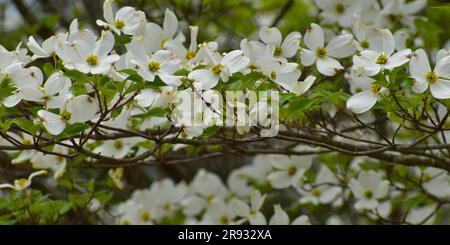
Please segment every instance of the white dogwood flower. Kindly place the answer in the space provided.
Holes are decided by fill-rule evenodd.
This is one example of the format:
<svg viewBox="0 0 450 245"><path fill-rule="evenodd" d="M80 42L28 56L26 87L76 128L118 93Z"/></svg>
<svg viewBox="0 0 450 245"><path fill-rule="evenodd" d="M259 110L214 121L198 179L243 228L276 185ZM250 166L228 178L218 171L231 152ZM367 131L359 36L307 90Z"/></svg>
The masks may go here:
<svg viewBox="0 0 450 245"><path fill-rule="evenodd" d="M266 225L266 220L263 214L259 211L263 205L266 195L261 195L261 192L257 190L253 190L250 195L250 207L246 203L241 200L234 198L230 201L230 205L234 213L238 216L244 218L244 221L248 221L252 225Z"/></svg>
<svg viewBox="0 0 450 245"><path fill-rule="evenodd" d="M179 42L182 42L184 38L182 35L175 36L178 31L178 20L176 16L173 12L166 8L162 29L158 24L152 23L147 23L142 37L146 51L151 52L155 52L165 47L166 43L170 40L175 39Z"/></svg>
<svg viewBox="0 0 450 245"><path fill-rule="evenodd" d="M325 39L323 29L318 25L313 23L307 30L304 37L304 41L307 48L300 48L301 58L301 63L306 66L310 66L316 63L317 69L320 73L326 76L332 76L344 68L335 58L342 58L350 56L356 51L352 34L345 34L337 36L330 40L326 47L325 44Z"/></svg>
<svg viewBox="0 0 450 245"><path fill-rule="evenodd" d="M58 135L63 132L66 127L67 123L71 124L79 122L84 122L89 121L94 118L98 111L98 104L96 99L91 97L87 95L82 95L72 98L68 98L60 108L59 115L49 111L43 110L38 111L38 115L42 122L44 126L50 134L54 135Z"/></svg>
<svg viewBox="0 0 450 245"><path fill-rule="evenodd" d="M127 48L132 55L132 57L130 62L137 71L146 81L153 82L157 76L165 83L170 86L178 87L181 83L181 77L172 75L181 68L180 60L176 59L172 52L165 50L159 50L152 54L153 55L148 55L145 51L144 47L140 41L134 40Z"/></svg>
<svg viewBox="0 0 450 245"><path fill-rule="evenodd" d="M353 61L355 65L362 66L367 76L373 76L379 73L384 70L391 70L395 68L403 65L408 62L411 54L411 49L405 49L394 53L395 47L395 41L394 37L390 31L386 29L382 29L384 30L379 30L379 35L377 35L380 39L377 43L382 46L376 50L363 50L359 55L355 55Z"/></svg>
<svg viewBox="0 0 450 245"><path fill-rule="evenodd" d="M31 185L32 181L32 179L38 176L47 174L47 171L43 170L32 173L26 180L25 178L17 179L14 181L14 185L10 184L0 184L0 189L7 188L13 189L17 191L22 191L26 189Z"/></svg>
<svg viewBox="0 0 450 245"><path fill-rule="evenodd" d="M51 169L54 173L54 179L58 179L64 175L67 163L67 159L64 156L58 155L45 154L41 152L36 152L36 154L32 157L30 161L34 169ZM66 146L56 145L51 152L53 152L65 155L68 154L69 150Z"/></svg>
<svg viewBox="0 0 450 245"><path fill-rule="evenodd" d="M21 48L21 42L16 48L15 50L10 51L5 48L1 45L0 46L0 81L7 77L12 72L16 69L22 67L23 67L28 64L31 60L31 59L27 54L27 50L23 48Z"/></svg>
<svg viewBox="0 0 450 245"><path fill-rule="evenodd" d="M302 36L299 32L293 32L287 35L284 41L282 40L282 36L280 31L275 27L270 27L264 26L259 29L259 36L262 41L266 44L270 54L277 58L282 57L287 58L291 58L296 55L299 48L300 41Z"/></svg>
<svg viewBox="0 0 450 245"><path fill-rule="evenodd" d="M340 0L314 0L315 4L323 11L320 14L323 19L325 23L337 23L343 27L350 27L352 24L354 15L360 11L367 1L366 0L362 1Z"/></svg>
<svg viewBox="0 0 450 245"><path fill-rule="evenodd" d="M382 179L383 175L382 173L371 170L369 171L364 171L359 174L357 179L353 178L350 182L350 186L354 196L358 200L355 204L355 208L358 210L372 210L378 206L378 200L379 200L387 196L389 186L389 182Z"/></svg>
<svg viewBox="0 0 450 245"><path fill-rule="evenodd" d="M114 46L115 39L112 33L108 31L103 31L99 40L95 40L98 38L90 31L86 30L80 30L70 34L67 46L61 44L55 49L58 55L62 60L67 69L75 69L83 73L100 74L104 74L108 73L113 63L119 60L119 56L115 54L110 54Z"/></svg>
<svg viewBox="0 0 450 245"><path fill-rule="evenodd" d="M134 8L129 6L123 7L117 11L116 15L114 16L113 5L114 0L105 0L103 6L103 11L105 22L101 20L96 21L97 25L105 28L109 28L115 32L119 35L122 32L128 35L135 35L139 30L139 28L145 26L146 20L145 13Z"/></svg>
<svg viewBox="0 0 450 245"><path fill-rule="evenodd" d="M202 45L202 49L206 51L208 55L209 61L211 65L208 69L198 69L193 71L189 73L188 78L193 81L193 85L197 88L203 90L207 90L215 87L219 81L221 78L223 82L227 82L230 76L237 72L241 71L246 67L249 62L249 58L245 57L243 51L239 50L235 50L228 53L223 57L219 54L212 51L206 45Z"/></svg>
<svg viewBox="0 0 450 245"><path fill-rule="evenodd" d="M42 71L38 68L33 66L29 68L19 68L13 71L10 76L13 85L16 89L13 94L9 96L3 100L3 104L7 107L13 107L17 105L22 100L38 102L42 101L43 94L41 90L41 86L43 81L43 76Z"/></svg>
<svg viewBox="0 0 450 245"><path fill-rule="evenodd" d="M438 99L446 99L450 98L450 56L438 59L434 70L431 69L429 61L426 53L423 49L419 49L414 52L411 58L410 65L410 70L411 76L414 80L414 84L412 90L417 93L422 93L426 91L429 86L432 96Z"/></svg>
<svg viewBox="0 0 450 245"><path fill-rule="evenodd" d="M297 188L297 191L301 194L300 203L310 203L315 205L322 204L328 204L334 202L337 198L342 192L342 188L339 186L339 182L333 173L324 165L322 165L314 183L313 182L313 187L309 190L305 190L302 188Z"/></svg>
<svg viewBox="0 0 450 245"><path fill-rule="evenodd" d="M375 83L373 83L370 88L370 90L363 91L356 94L352 96L348 99L346 103L346 107L352 111L353 113L358 114L363 113L369 110L380 100L381 100L382 96L387 94L388 93L388 89L379 85Z"/></svg>
<svg viewBox="0 0 450 245"><path fill-rule="evenodd" d="M28 37L28 41L27 45L30 50L34 55L30 58L33 60L50 57L54 55L55 55L56 39L59 37L55 36L52 36L44 41L41 46L37 43L33 36Z"/></svg>
<svg viewBox="0 0 450 245"><path fill-rule="evenodd" d="M311 167L313 158L312 156L300 156L272 155L272 165L276 170L270 174L269 173L268 179L273 187L277 189L281 189L291 187L289 186L297 187L302 184L305 172Z"/></svg>

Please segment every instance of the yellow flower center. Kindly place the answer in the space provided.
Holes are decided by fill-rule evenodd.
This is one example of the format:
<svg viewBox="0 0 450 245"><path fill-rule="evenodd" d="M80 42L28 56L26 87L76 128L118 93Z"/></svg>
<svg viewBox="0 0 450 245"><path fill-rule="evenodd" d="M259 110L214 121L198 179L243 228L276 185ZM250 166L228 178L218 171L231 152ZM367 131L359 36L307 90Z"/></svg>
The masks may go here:
<svg viewBox="0 0 450 245"><path fill-rule="evenodd" d="M153 72L155 72L159 70L160 69L160 65L159 63L155 61L151 61L150 63L149 61L148 68L149 70Z"/></svg>
<svg viewBox="0 0 450 245"><path fill-rule="evenodd" d="M214 195L208 195L206 199L208 203L211 203L214 199L215 198Z"/></svg>
<svg viewBox="0 0 450 245"><path fill-rule="evenodd" d="M119 150L123 148L123 142L120 140L116 140L114 143L114 147Z"/></svg>
<svg viewBox="0 0 450 245"><path fill-rule="evenodd" d="M64 157L57 155L54 156L54 157L56 161L61 163L64 159Z"/></svg>
<svg viewBox="0 0 450 245"><path fill-rule="evenodd" d="M274 71L272 71L270 76L271 78L271 79L275 80L277 77L277 73Z"/></svg>
<svg viewBox="0 0 450 245"><path fill-rule="evenodd" d="M121 224L124 225L129 225L130 224L129 220L126 219L122 221Z"/></svg>
<svg viewBox="0 0 450 245"><path fill-rule="evenodd" d="M168 40L167 38L163 38L165 39L161 40L160 45L161 48L163 48L165 44Z"/></svg>
<svg viewBox="0 0 450 245"><path fill-rule="evenodd" d="M425 76L426 80L430 83L435 83L437 81L438 77L433 71L430 71L426 73Z"/></svg>
<svg viewBox="0 0 450 245"><path fill-rule="evenodd" d="M316 197L319 197L321 194L321 190L318 188L314 188L313 190L312 188L311 194Z"/></svg>
<svg viewBox="0 0 450 245"><path fill-rule="evenodd" d="M94 66L98 65L99 61L98 57L96 55L92 54L90 55L86 58L86 62L89 64L87 65Z"/></svg>
<svg viewBox="0 0 450 245"><path fill-rule="evenodd" d="M345 6L343 4L339 3L335 5L335 8L336 12L341 14L345 12Z"/></svg>
<svg viewBox="0 0 450 245"><path fill-rule="evenodd" d="M145 212L142 212L140 216L142 220L142 221L147 222L150 218L150 216L148 212L147 211L143 211Z"/></svg>
<svg viewBox="0 0 450 245"><path fill-rule="evenodd" d="M18 186L23 187L27 184L28 180L23 178L16 180L15 181L15 185Z"/></svg>
<svg viewBox="0 0 450 245"><path fill-rule="evenodd" d="M371 190L367 190L364 192L364 196L368 199L372 198L373 194Z"/></svg>
<svg viewBox="0 0 450 245"><path fill-rule="evenodd" d="M431 178L430 174L429 174L425 172L423 175L423 181L426 182L430 181L431 179Z"/></svg>
<svg viewBox="0 0 450 245"><path fill-rule="evenodd" d="M61 119L67 121L71 119L72 113L66 110L64 110L64 111L60 113Z"/></svg>
<svg viewBox="0 0 450 245"><path fill-rule="evenodd" d="M185 57L188 61L189 60L193 59L196 55L196 53L192 51L186 51Z"/></svg>
<svg viewBox="0 0 450 245"><path fill-rule="evenodd" d="M122 30L125 26L125 22L123 20L119 19L115 21L115 27L120 30L121 28Z"/></svg>
<svg viewBox="0 0 450 245"><path fill-rule="evenodd" d="M372 93L377 95L380 94L381 88L382 87L377 84L373 84L372 83L371 88Z"/></svg>
<svg viewBox="0 0 450 245"><path fill-rule="evenodd" d="M378 56L375 62L375 63L379 65L383 65L387 64L388 60L388 56L384 54L382 54Z"/></svg>
<svg viewBox="0 0 450 245"><path fill-rule="evenodd" d="M220 74L222 69L223 69L223 65L219 64L215 65L211 68L211 69L213 73L213 74L218 75Z"/></svg>
<svg viewBox="0 0 450 245"><path fill-rule="evenodd" d="M291 176L295 175L295 174L297 171L297 167L295 165L291 165L287 170L288 175Z"/></svg>
<svg viewBox="0 0 450 245"><path fill-rule="evenodd" d="M360 43L361 47L365 49L369 48L370 45L368 41L366 40L362 40Z"/></svg>
<svg viewBox="0 0 450 245"><path fill-rule="evenodd" d="M274 56L280 56L282 52L282 49L280 47L276 47L274 51Z"/></svg>
<svg viewBox="0 0 450 245"><path fill-rule="evenodd" d="M320 58L322 58L326 56L327 52L326 48L322 47L318 47L316 50L316 55Z"/></svg>
<svg viewBox="0 0 450 245"><path fill-rule="evenodd" d="M221 224L228 224L229 222L229 220L227 216L224 215L219 218L221 219L219 219Z"/></svg>

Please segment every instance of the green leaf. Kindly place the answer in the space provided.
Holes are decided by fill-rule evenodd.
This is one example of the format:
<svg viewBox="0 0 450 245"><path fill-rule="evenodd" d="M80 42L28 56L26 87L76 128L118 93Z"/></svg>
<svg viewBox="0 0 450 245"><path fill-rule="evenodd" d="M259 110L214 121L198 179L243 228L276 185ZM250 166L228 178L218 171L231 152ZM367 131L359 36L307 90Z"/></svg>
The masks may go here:
<svg viewBox="0 0 450 245"><path fill-rule="evenodd" d="M426 195L422 195L418 194L420 195L413 197L406 200L405 205L408 208L406 209L411 209L412 207L417 206L423 203L428 199Z"/></svg>
<svg viewBox="0 0 450 245"><path fill-rule="evenodd" d="M64 73L64 77L65 76L71 79L76 80L82 80L80 79L84 78L85 74L81 73L80 71L74 70L69 70Z"/></svg>
<svg viewBox="0 0 450 245"><path fill-rule="evenodd" d="M24 118L16 118L12 120L12 123L15 124L21 128L31 133L32 130L35 125L31 120Z"/></svg>
<svg viewBox="0 0 450 245"><path fill-rule="evenodd" d="M119 35L121 36L116 36L116 44L119 44L124 45L131 42L132 41L132 37L127 35Z"/></svg>
<svg viewBox="0 0 450 245"><path fill-rule="evenodd" d="M11 83L11 80L9 79L4 79L0 84L0 100L2 100L7 97L11 95L14 91L15 90Z"/></svg>
<svg viewBox="0 0 450 245"><path fill-rule="evenodd" d="M47 63L45 65L44 63L43 69L42 69L44 73L47 77L51 76L54 72L54 67L51 65L53 64Z"/></svg>
<svg viewBox="0 0 450 245"><path fill-rule="evenodd" d="M67 138L72 136L77 135L83 131L89 128L89 127L87 124L83 123L75 123L67 126L65 129L57 138Z"/></svg>
<svg viewBox="0 0 450 245"><path fill-rule="evenodd" d="M295 100L291 100L291 101L289 104L289 109L288 107L289 112L293 112L292 113L309 109L310 107L314 105L314 101L311 99L302 99L296 98Z"/></svg>

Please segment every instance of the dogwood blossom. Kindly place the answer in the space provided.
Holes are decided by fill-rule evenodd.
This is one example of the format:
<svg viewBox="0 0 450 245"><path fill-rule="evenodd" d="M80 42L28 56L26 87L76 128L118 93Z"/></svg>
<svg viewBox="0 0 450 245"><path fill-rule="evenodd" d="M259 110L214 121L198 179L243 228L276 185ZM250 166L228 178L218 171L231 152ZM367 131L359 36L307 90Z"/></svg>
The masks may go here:
<svg viewBox="0 0 450 245"><path fill-rule="evenodd" d="M105 22L101 20L96 21L97 25L101 26L105 28L109 28L118 34L122 32L129 35L136 35L140 28L144 28L146 21L145 13L137 10L132 7L126 6L117 11L115 17L112 5L115 0L105 0L103 6L103 10Z"/></svg>
<svg viewBox="0 0 450 245"><path fill-rule="evenodd" d="M0 184L0 189L6 188L10 188L15 190L18 191L22 191L26 189L31 185L32 181L32 179L38 176L47 174L47 171L43 170L32 173L27 179L21 178L23 179L17 179L14 181L14 185L10 184Z"/></svg>
<svg viewBox="0 0 450 245"><path fill-rule="evenodd" d="M324 32L320 26L313 23L306 32L304 37L304 41L307 48L301 48L300 52L301 54L301 61L303 65L310 66L316 63L317 69L320 73L326 76L333 76L340 70L345 68L334 58L342 58L350 56L355 52L356 48L354 44L353 36L349 34L340 35L334 38L325 46Z"/></svg>
<svg viewBox="0 0 450 245"><path fill-rule="evenodd" d="M363 68L367 76L373 76L379 73L384 70L391 70L395 68L403 65L408 62L411 54L411 49L405 49L394 53L395 47L395 41L394 37L390 31L385 29L379 31L379 36L380 40L381 50L376 51L374 50L364 50L358 55L354 56L353 63Z"/></svg>
<svg viewBox="0 0 450 245"><path fill-rule="evenodd" d="M414 53L409 64L411 76L414 80L414 84L412 90L417 93L422 93L426 91L429 86L432 95L436 98L441 99L445 99L450 98L450 56L438 59L434 70L431 69L428 59L427 55L423 49L417 49Z"/></svg>
<svg viewBox="0 0 450 245"><path fill-rule="evenodd" d="M350 183L351 190L354 195L358 200L355 204L355 208L358 210L371 210L377 207L378 203L378 200L384 198L387 194L389 185L388 181L382 179L382 174L371 170L372 171L362 172L358 175L358 179L352 179Z"/></svg>

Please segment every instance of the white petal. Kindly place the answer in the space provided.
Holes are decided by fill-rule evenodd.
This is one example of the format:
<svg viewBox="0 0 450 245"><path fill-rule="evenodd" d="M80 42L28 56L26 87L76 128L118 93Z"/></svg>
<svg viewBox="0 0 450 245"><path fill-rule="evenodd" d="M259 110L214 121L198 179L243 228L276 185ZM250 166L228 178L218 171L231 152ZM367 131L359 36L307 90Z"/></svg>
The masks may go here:
<svg viewBox="0 0 450 245"><path fill-rule="evenodd" d="M176 76L170 75L160 74L158 75L164 83L170 86L177 87L181 85L181 76Z"/></svg>
<svg viewBox="0 0 450 245"><path fill-rule="evenodd" d="M296 55L299 48L300 41L301 37L301 34L298 32L291 32L285 39L282 44L281 49L282 51L282 55L287 58L290 58Z"/></svg>
<svg viewBox="0 0 450 245"><path fill-rule="evenodd" d="M412 89L415 93L421 93L425 92L428 87L429 83L422 77L419 78L413 77L414 79L413 84L414 82Z"/></svg>
<svg viewBox="0 0 450 245"><path fill-rule="evenodd" d="M40 110L39 112L38 110L38 115L41 119L42 121L44 126L50 134L54 135L58 135L64 131L66 124L61 118L61 116L44 110Z"/></svg>
<svg viewBox="0 0 450 245"><path fill-rule="evenodd" d="M178 29L178 20L176 16L173 12L168 9L166 9L165 13L164 24L163 22L164 35L165 37L170 39L173 38Z"/></svg>
<svg viewBox="0 0 450 245"><path fill-rule="evenodd" d="M371 38L372 40L370 49L375 51L379 53L383 52L389 56L390 55L394 52L395 48L395 39L392 33L387 29L381 29L373 27L369 30L373 33L371 33Z"/></svg>
<svg viewBox="0 0 450 245"><path fill-rule="evenodd" d="M223 58L221 62L221 64L225 65L229 70L230 73L235 73L243 69L247 66L249 62L248 58L244 56L243 51L239 50L235 50L226 54Z"/></svg>
<svg viewBox="0 0 450 245"><path fill-rule="evenodd" d="M314 51L319 47L324 47L324 34L322 28L318 25L314 23L312 23L310 27L307 30L305 34L304 39L305 44L310 50Z"/></svg>
<svg viewBox="0 0 450 245"><path fill-rule="evenodd" d="M420 79L424 79L427 72L431 71L431 68L428 59L427 55L423 49L417 49L413 54L410 61L409 66L410 72L412 76L413 77L417 79L420 78Z"/></svg>
<svg viewBox="0 0 450 245"><path fill-rule="evenodd" d="M53 73L47 80L44 86L45 87L45 91L47 95L54 95L59 92L68 85L69 82L70 84L70 79L67 79L69 78L63 76L62 73L56 72L57 73Z"/></svg>
<svg viewBox="0 0 450 245"><path fill-rule="evenodd" d="M276 189L283 189L288 187L291 185L291 181L287 171L276 171L268 175L268 179L270 182L272 187Z"/></svg>
<svg viewBox="0 0 450 245"><path fill-rule="evenodd" d="M391 69L401 66L405 64L409 61L411 54L411 50L409 49L404 49L406 50L402 50L394 54L388 59L388 63L385 66L385 68L390 70Z"/></svg>
<svg viewBox="0 0 450 245"><path fill-rule="evenodd" d="M108 54L113 49L114 45L114 37L112 33L108 31L108 32L103 31L101 35L101 37L98 42L97 42L95 51L94 51L100 59Z"/></svg>
<svg viewBox="0 0 450 245"><path fill-rule="evenodd" d="M262 41L267 44L272 45L276 47L280 47L282 39L282 36L278 28L274 27L270 28L266 26L264 26L260 28L259 32L259 36Z"/></svg>
<svg viewBox="0 0 450 245"><path fill-rule="evenodd" d="M13 71L10 76L13 83L21 87L40 86L43 81L43 76L42 71L38 68L33 66L33 67L28 68L24 68L18 69Z"/></svg>
<svg viewBox="0 0 450 245"><path fill-rule="evenodd" d="M308 217L308 216L305 215L301 215L292 222L292 225L311 225L311 223Z"/></svg>
<svg viewBox="0 0 450 245"><path fill-rule="evenodd" d="M434 97L438 99L446 99L450 98L450 81L445 80L441 79L439 79L435 82L430 84L430 90L433 96Z"/></svg>
<svg viewBox="0 0 450 245"><path fill-rule="evenodd" d="M346 104L347 108L351 110L354 113L358 114L363 113L367 111L375 105L377 101L378 100L376 96L369 91L365 91L354 95L348 99L347 103Z"/></svg>
<svg viewBox="0 0 450 245"><path fill-rule="evenodd" d="M104 18L108 23L113 25L115 24L113 11L112 6L112 4L113 0L105 0L103 6L103 10Z"/></svg>
<svg viewBox="0 0 450 245"><path fill-rule="evenodd" d="M287 213L282 209L280 205L274 205L275 212L274 213L269 222L269 225L289 225L289 217Z"/></svg>
<svg viewBox="0 0 450 245"><path fill-rule="evenodd" d="M313 84L316 78L315 76L311 75L310 75L302 82L298 82L294 84L293 90L292 92L298 95L299 95L303 94L309 90L309 89Z"/></svg>
<svg viewBox="0 0 450 245"><path fill-rule="evenodd" d="M194 81L194 86L200 89L201 89L205 90L210 89L216 86L219 80L219 77L213 74L211 70L203 69L198 69L200 70L195 70L190 73L189 73L188 77L189 79Z"/></svg>
<svg viewBox="0 0 450 245"><path fill-rule="evenodd" d="M450 78L450 56L447 56L447 57L440 59L435 68L434 71L439 77L448 78L446 79Z"/></svg>
<svg viewBox="0 0 450 245"><path fill-rule="evenodd" d="M307 66L311 66L315 62L317 58L316 53L310 50L306 49L301 49L300 53L301 55L301 61L302 65Z"/></svg>
<svg viewBox="0 0 450 245"><path fill-rule="evenodd" d="M322 74L328 76L333 76L340 70L344 69L344 67L336 60L327 56L323 58L319 58L316 63L317 67L317 70Z"/></svg>
<svg viewBox="0 0 450 245"><path fill-rule="evenodd" d="M250 209L248 205L244 202L235 198L233 198L230 202L230 207L232 211L233 214L238 216L241 217L247 217L250 213Z"/></svg>
<svg viewBox="0 0 450 245"><path fill-rule="evenodd" d="M27 45L31 52L32 51L34 55L35 53L35 56L40 57L48 57L49 55L36 41L33 36L30 36L28 40L28 41Z"/></svg>
<svg viewBox="0 0 450 245"><path fill-rule="evenodd" d="M342 58L350 56L356 51L356 47L353 43L354 40L352 35L350 34L346 34L344 35L340 35L334 38L328 43L327 48L327 55L328 55L335 58Z"/></svg>
<svg viewBox="0 0 450 245"><path fill-rule="evenodd" d="M252 225L265 225L267 224L266 220L264 216L261 212L257 212L255 215L251 215L249 218L249 223Z"/></svg>
<svg viewBox="0 0 450 245"><path fill-rule="evenodd" d="M7 97L3 100L3 105L9 108L16 106L22 99L22 95L19 91L18 93L15 93Z"/></svg>
<svg viewBox="0 0 450 245"><path fill-rule="evenodd" d="M70 120L70 123L81 122L85 122L90 120L93 119L98 111L98 107L97 100L94 98L87 95L81 95L76 97L70 101L67 107L67 110L72 113Z"/></svg>

